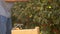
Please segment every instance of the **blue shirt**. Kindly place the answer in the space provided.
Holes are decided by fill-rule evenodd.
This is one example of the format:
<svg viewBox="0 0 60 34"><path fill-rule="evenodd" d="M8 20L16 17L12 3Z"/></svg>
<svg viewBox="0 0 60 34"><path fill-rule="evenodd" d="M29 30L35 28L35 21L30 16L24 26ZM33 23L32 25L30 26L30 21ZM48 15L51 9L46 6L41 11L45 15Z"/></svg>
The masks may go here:
<svg viewBox="0 0 60 34"><path fill-rule="evenodd" d="M5 16L5 17L10 18L11 16L11 9L13 5L13 3L8 3L3 0L0 0L0 15Z"/></svg>

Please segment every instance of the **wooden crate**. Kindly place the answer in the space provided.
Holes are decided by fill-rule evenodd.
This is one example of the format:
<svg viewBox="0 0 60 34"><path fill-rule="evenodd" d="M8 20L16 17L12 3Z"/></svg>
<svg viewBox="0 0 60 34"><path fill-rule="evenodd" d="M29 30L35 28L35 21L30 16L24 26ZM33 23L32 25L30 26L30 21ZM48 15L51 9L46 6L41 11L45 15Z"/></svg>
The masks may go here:
<svg viewBox="0 0 60 34"><path fill-rule="evenodd" d="M39 34L40 33L39 28L39 27L34 28L36 29L25 29L19 30L19 29L17 30L13 30L12 29L11 34Z"/></svg>

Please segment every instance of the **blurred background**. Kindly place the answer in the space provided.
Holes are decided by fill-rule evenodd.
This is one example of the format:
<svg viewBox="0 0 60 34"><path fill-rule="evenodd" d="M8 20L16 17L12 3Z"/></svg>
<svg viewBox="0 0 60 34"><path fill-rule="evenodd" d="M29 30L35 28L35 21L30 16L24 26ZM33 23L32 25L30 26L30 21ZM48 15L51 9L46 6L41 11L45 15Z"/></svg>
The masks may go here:
<svg viewBox="0 0 60 34"><path fill-rule="evenodd" d="M11 17L13 22L11 23L13 23L13 27L14 27L19 24L24 24L22 25L18 25L21 26L22 29L32 29L36 27L37 26L41 27L40 28L40 30L41 34L60 34L60 0L30 0L26 2L14 2L14 4L12 8L11 9L12 15L11 13L12 17Z"/></svg>

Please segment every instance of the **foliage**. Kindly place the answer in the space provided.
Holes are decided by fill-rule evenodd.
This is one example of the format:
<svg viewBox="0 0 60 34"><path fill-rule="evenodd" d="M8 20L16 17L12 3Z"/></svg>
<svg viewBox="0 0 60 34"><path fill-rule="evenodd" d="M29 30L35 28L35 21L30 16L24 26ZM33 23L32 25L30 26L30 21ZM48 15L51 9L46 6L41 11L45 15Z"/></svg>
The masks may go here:
<svg viewBox="0 0 60 34"><path fill-rule="evenodd" d="M34 28L35 26L39 26L42 33L44 34L50 34L48 33L52 34L58 34L56 33L60 34L58 33L60 29L59 25L60 27L60 15L59 17L60 13L60 0L30 0L27 2L15 2L13 7L12 10L12 17L13 23L20 23L24 24L24 28ZM45 32L46 33L44 33L44 32ZM55 33L53 33L53 32L54 32Z"/></svg>

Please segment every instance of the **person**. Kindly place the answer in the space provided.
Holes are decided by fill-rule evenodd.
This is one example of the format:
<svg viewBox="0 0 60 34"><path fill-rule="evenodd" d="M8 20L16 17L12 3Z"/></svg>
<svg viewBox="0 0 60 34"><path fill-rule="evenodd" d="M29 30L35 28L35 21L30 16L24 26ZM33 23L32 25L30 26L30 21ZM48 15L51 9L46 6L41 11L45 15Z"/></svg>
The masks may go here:
<svg viewBox="0 0 60 34"><path fill-rule="evenodd" d="M11 16L11 11L10 10L12 6L12 3L7 3L3 0L0 0L0 34L11 34L12 25Z"/></svg>

